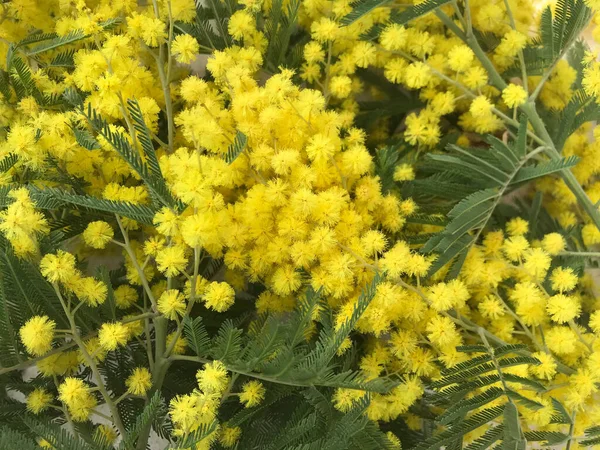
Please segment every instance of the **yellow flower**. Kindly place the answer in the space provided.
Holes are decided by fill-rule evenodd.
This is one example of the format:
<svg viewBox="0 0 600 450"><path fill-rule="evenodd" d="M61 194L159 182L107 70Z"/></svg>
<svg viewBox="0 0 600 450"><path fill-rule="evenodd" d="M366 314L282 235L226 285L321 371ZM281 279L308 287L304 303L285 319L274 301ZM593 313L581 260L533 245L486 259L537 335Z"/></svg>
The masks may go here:
<svg viewBox="0 0 600 450"><path fill-rule="evenodd" d="M415 179L415 174L413 166L406 164L400 164L395 168L393 177L395 181L409 181Z"/></svg>
<svg viewBox="0 0 600 450"><path fill-rule="evenodd" d="M35 414L38 414L47 408L51 403L53 399L52 394L41 388L36 388L32 393L28 395L26 401L27 409Z"/></svg>
<svg viewBox="0 0 600 450"><path fill-rule="evenodd" d="M128 285L121 285L114 290L114 295L116 307L122 309L127 309L137 302L138 298L138 294L136 290L132 287Z"/></svg>
<svg viewBox="0 0 600 450"><path fill-rule="evenodd" d="M256 406L260 404L264 398L265 393L265 389L263 385L259 381L255 380L251 380L244 384L242 388L242 391L239 395L240 402L244 404L248 408Z"/></svg>
<svg viewBox="0 0 600 450"><path fill-rule="evenodd" d="M172 46L172 51L177 61L184 64L188 64L192 62L196 57L199 51L199 45L197 41L193 36L186 34L181 34L176 37L173 41Z"/></svg>
<svg viewBox="0 0 600 450"><path fill-rule="evenodd" d="M224 391L228 384L229 380L226 367L221 361L216 360L205 364L203 369L198 371L196 377L201 390L206 393L220 393Z"/></svg>
<svg viewBox="0 0 600 450"><path fill-rule="evenodd" d="M462 72L469 68L473 61L475 56L472 50L467 46L462 44L456 46L452 48L448 54L448 65L453 71L458 72Z"/></svg>
<svg viewBox="0 0 600 450"><path fill-rule="evenodd" d="M542 240L542 246L547 253L553 256L558 254L563 251L566 247L566 243L562 235L558 233L550 233L546 234Z"/></svg>
<svg viewBox="0 0 600 450"><path fill-rule="evenodd" d="M40 270L43 276L53 283L60 282L65 282L72 278L76 275L77 271L75 267L75 257L71 254L58 249L57 254L48 254L43 257L40 263Z"/></svg>
<svg viewBox="0 0 600 450"><path fill-rule="evenodd" d="M67 377L58 388L59 400L67 406L74 421L86 421L90 414L92 409L96 406L97 402L95 398L90 392L88 386L80 379L71 377Z"/></svg>
<svg viewBox="0 0 600 450"><path fill-rule="evenodd" d="M253 16L246 11L242 10L237 11L230 17L228 25L228 32L234 39L239 40L250 34L255 31L255 20Z"/></svg>
<svg viewBox="0 0 600 450"><path fill-rule="evenodd" d="M99 343L101 347L108 351L116 350L119 346L123 346L127 343L130 334L128 328L122 323L117 322L115 323L104 323L101 327L98 334Z"/></svg>
<svg viewBox="0 0 600 450"><path fill-rule="evenodd" d="M473 100L470 106L469 112L470 111L474 118L480 118L485 117L491 113L493 105L486 96L480 95Z"/></svg>
<svg viewBox="0 0 600 450"><path fill-rule="evenodd" d="M83 233L83 238L86 244L93 248L100 249L105 248L109 241L110 242L114 235L114 232L111 226L107 223L103 221L96 221L88 224L86 228Z"/></svg>
<svg viewBox="0 0 600 450"><path fill-rule="evenodd" d="M404 48L406 44L407 36L406 29L402 26L397 24L393 24L386 27L381 33L379 37L380 42L382 47L387 50L394 51L400 50Z"/></svg>
<svg viewBox="0 0 600 450"><path fill-rule="evenodd" d="M172 354L184 354L187 346L187 342L185 338L180 335L173 346ZM169 348L172 344L176 333L172 332L167 336L166 343L166 347Z"/></svg>
<svg viewBox="0 0 600 450"><path fill-rule="evenodd" d="M578 278L571 268L556 267L558 268L554 269L550 277L552 288L555 291L562 292L560 293L567 292L572 290L577 286Z"/></svg>
<svg viewBox="0 0 600 450"><path fill-rule="evenodd" d="M54 337L54 332L56 325L55 321L50 320L48 316L35 316L30 319L20 328L19 333L21 340L30 354L37 356L43 355L52 349L52 341Z"/></svg>
<svg viewBox="0 0 600 450"><path fill-rule="evenodd" d="M581 312L581 306L577 298L571 296L567 296L563 294L558 294L551 297L549 300L546 308L548 313L552 320L558 323L563 323L568 322L578 317Z"/></svg>
<svg viewBox="0 0 600 450"><path fill-rule="evenodd" d="M537 352L532 354L532 356L540 361L540 364L534 365L529 366L530 372L534 374L536 377L549 380L553 378L556 373L557 368L557 364L554 358L550 354L542 352Z"/></svg>
<svg viewBox="0 0 600 450"><path fill-rule="evenodd" d="M515 108L525 103L527 99L527 93L523 87L518 85L513 84L509 84L502 92L502 97L507 106L511 108Z"/></svg>
<svg viewBox="0 0 600 450"><path fill-rule="evenodd" d="M219 441L224 447L229 448L234 446L238 441L241 435L241 427L232 427L224 426L221 431L220 438L219 436Z"/></svg>
<svg viewBox="0 0 600 450"><path fill-rule="evenodd" d="M152 385L152 376L148 369L144 367L135 368L131 375L127 378L126 383L127 389L130 394L141 396L145 395Z"/></svg>
<svg viewBox="0 0 600 450"><path fill-rule="evenodd" d="M176 245L164 248L157 253L156 260L158 270L164 273L168 277L172 277L184 271L187 265L187 259L185 255L185 249L179 245Z"/></svg>
<svg viewBox="0 0 600 450"><path fill-rule="evenodd" d="M186 312L186 305L184 296L176 289L165 290L157 301L158 311L171 320L175 320L179 314L180 317Z"/></svg>
<svg viewBox="0 0 600 450"><path fill-rule="evenodd" d="M212 282L207 287L203 295L203 299L207 307L218 312L223 312L230 308L233 304L235 299L235 291L229 284L222 282Z"/></svg>

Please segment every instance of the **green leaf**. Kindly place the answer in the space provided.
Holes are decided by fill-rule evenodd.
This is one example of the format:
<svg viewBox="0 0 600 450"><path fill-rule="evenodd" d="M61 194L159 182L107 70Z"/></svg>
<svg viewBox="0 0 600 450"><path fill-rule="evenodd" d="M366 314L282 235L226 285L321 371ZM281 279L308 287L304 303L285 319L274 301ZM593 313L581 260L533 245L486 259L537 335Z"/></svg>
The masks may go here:
<svg viewBox="0 0 600 450"><path fill-rule="evenodd" d="M213 358L226 362L236 362L241 350L243 330L235 327L231 320L226 320L219 330L217 335L213 340L213 347L211 351Z"/></svg>
<svg viewBox="0 0 600 450"><path fill-rule="evenodd" d="M78 108L79 112L85 116L90 126L112 146L139 176L144 182L152 195L161 205L180 210L183 210L183 204L174 198L167 186L163 177L149 172L147 164L142 159L137 149L133 148L124 134L118 131L113 131L107 121L89 105L86 113L80 105Z"/></svg>
<svg viewBox="0 0 600 450"><path fill-rule="evenodd" d="M392 0L359 0L352 3L352 11L342 18L341 23L344 25L349 25L356 21L376 8L387 5Z"/></svg>
<svg viewBox="0 0 600 450"><path fill-rule="evenodd" d="M19 157L15 154L10 154L1 160L0 161L0 173L4 173L9 171L17 162Z"/></svg>
<svg viewBox="0 0 600 450"><path fill-rule="evenodd" d="M141 109L137 100L129 98L127 102L129 114L131 115L137 135L137 137L141 144L145 154L148 160L148 164L151 170L153 175L162 179L163 175L156 154L152 141L152 137L150 131L145 123Z"/></svg>
<svg viewBox="0 0 600 450"><path fill-rule="evenodd" d="M575 155L569 157L553 160L533 166L526 167L522 168L512 180L513 184L538 178L573 167L579 162L580 158Z"/></svg>
<svg viewBox="0 0 600 450"><path fill-rule="evenodd" d="M552 423L557 423L572 424L572 420L571 416L562 403L552 397L552 402L554 409L554 411L559 414L552 416Z"/></svg>
<svg viewBox="0 0 600 450"><path fill-rule="evenodd" d="M247 138L245 134L238 130L235 137L233 144L230 145L226 154L224 158L227 163L229 164L233 163L238 156L243 152L246 147L247 143Z"/></svg>
<svg viewBox="0 0 600 450"><path fill-rule="evenodd" d="M215 420L210 423L206 424L207 423L200 424L200 426L194 431L185 436L184 438L178 441L175 448L182 449L196 448L196 445L200 443L210 435L216 430L218 426L218 422Z"/></svg>
<svg viewBox="0 0 600 450"><path fill-rule="evenodd" d="M335 331L329 327L322 329L315 347L304 359L299 367L308 370L315 371L325 370L329 363L345 340L353 329L375 295L378 284L381 282L382 275L377 273L371 283L364 288L355 305L352 315Z"/></svg>
<svg viewBox="0 0 600 450"><path fill-rule="evenodd" d="M569 436L563 433L555 431L525 431L524 435L527 441L545 441L540 444L546 446L554 446L565 443L569 440Z"/></svg>
<svg viewBox="0 0 600 450"><path fill-rule="evenodd" d="M83 147L89 150L92 150L101 148L98 142L90 132L84 129L77 128L74 124L71 127L71 128L78 144Z"/></svg>
<svg viewBox="0 0 600 450"><path fill-rule="evenodd" d="M498 407L489 408L475 414L469 418L450 427L448 429L429 438L417 445L415 450L437 450L470 432L490 423L503 414L504 410L504 406L496 406Z"/></svg>
<svg viewBox="0 0 600 450"><path fill-rule="evenodd" d="M433 11L438 8L451 2L451 0L426 0L414 6L409 7L400 12L394 11L390 18L390 22L393 23L403 25L417 18L425 15ZM375 8L384 5L389 2L383 0L360 0L355 8L353 8L353 11L346 16L341 21L343 25L347 25L351 24Z"/></svg>
<svg viewBox="0 0 600 450"><path fill-rule="evenodd" d="M136 205L121 201L114 201L83 195L72 194L57 188L46 188L42 190L31 187L29 189L37 207L45 209L55 209L65 205L73 206L77 209L82 209L90 211L98 211L130 218L144 224L151 225L156 211L144 205Z"/></svg>
<svg viewBox="0 0 600 450"><path fill-rule="evenodd" d="M75 50L71 49L60 53L53 57L53 58L48 65L48 67L62 67L69 68L74 67L74 58Z"/></svg>
<svg viewBox="0 0 600 450"><path fill-rule="evenodd" d="M519 420L519 416L517 408L514 403L508 402L504 408L504 418L503 423L504 427L503 442L503 449L509 450L526 450L526 441L523 436Z"/></svg>
<svg viewBox="0 0 600 450"><path fill-rule="evenodd" d="M40 448L37 443L32 439L16 431L11 429L4 425L0 430L0 450L39 450Z"/></svg>
<svg viewBox="0 0 600 450"><path fill-rule="evenodd" d="M31 57L44 52L52 50L76 42L85 38L88 36L81 30L75 30L66 35L53 38L44 43L34 47L26 51L27 56Z"/></svg>
<svg viewBox="0 0 600 450"><path fill-rule="evenodd" d="M508 397L531 410L538 410L544 407L544 405L540 403L534 401L512 390L508 390L507 393Z"/></svg>
<svg viewBox="0 0 600 450"><path fill-rule="evenodd" d="M205 355L210 347L210 339L206 330L202 322L202 318L200 316L193 319L188 316L184 317L184 332L189 346L193 352L199 356Z"/></svg>
<svg viewBox="0 0 600 450"><path fill-rule="evenodd" d="M128 430L127 434L120 443L119 450L128 450L133 449L137 440L140 436L150 425L157 416L161 414L166 414L166 408L163 400L159 392L155 392L153 396L152 396L142 412L137 418L132 428Z"/></svg>
<svg viewBox="0 0 600 450"><path fill-rule="evenodd" d="M499 425L494 427L490 427L482 436L478 438L470 444L465 447L464 450L485 450L489 448L493 444L497 441L502 438L503 434L504 427L503 425Z"/></svg>
<svg viewBox="0 0 600 450"><path fill-rule="evenodd" d="M491 387L483 392L467 399L464 399L446 409L442 415L438 417L438 421L442 424L448 424L456 419L460 419L470 412L478 408L480 408L497 399L504 395L504 389L496 387Z"/></svg>

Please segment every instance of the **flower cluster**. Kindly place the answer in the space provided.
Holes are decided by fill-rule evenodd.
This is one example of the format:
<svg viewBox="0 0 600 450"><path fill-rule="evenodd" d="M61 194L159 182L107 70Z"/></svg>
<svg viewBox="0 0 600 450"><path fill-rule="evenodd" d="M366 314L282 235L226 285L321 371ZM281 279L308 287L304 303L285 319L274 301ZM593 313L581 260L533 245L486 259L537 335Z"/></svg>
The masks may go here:
<svg viewBox="0 0 600 450"><path fill-rule="evenodd" d="M0 349L0 374L35 363L40 374L26 391L26 409L34 414L60 413L68 423L89 421L105 403L112 423L96 427L92 440L111 443L128 432L122 416L165 400L173 430L170 445L179 446L200 430L206 432L195 449L234 448L257 433L244 425L290 394L302 405L289 416L299 427L318 422L307 411L333 418L362 414L374 434L385 421L419 430L442 410L431 388L455 368L470 367L468 347L482 353L506 344L527 363L500 367L495 359L481 374L498 373L501 380L471 386L476 395L511 389L485 406L515 406L523 432L563 433L571 441L599 422L600 306L587 260L599 257L594 246L600 244L600 128L590 125L600 102L600 62L580 44L560 50L555 62L546 37L549 17L560 22L565 5L541 14L532 0L450 2L422 14L432 3L417 1L369 8L344 0L285 2L240 1L208 6L190 0L124 1L11 1L0 4L0 279ZM458 182L475 174L497 183L450 205L463 186ZM439 269L445 255L426 250L432 238L460 256ZM599 23L600 2L587 0L577 7ZM473 160L457 172L457 158L444 153L447 144ZM492 162L502 144L511 153L500 169ZM411 437L380 433L393 449ZM487 431L481 426L464 437L470 443ZM558 423L556 411L563 408L573 423ZM468 223L452 220L472 208ZM38 443L47 449L59 446L49 438ZM458 382L436 396L456 394ZM473 207L468 202L483 192L485 199ZM319 297L311 307L305 298Z"/></svg>

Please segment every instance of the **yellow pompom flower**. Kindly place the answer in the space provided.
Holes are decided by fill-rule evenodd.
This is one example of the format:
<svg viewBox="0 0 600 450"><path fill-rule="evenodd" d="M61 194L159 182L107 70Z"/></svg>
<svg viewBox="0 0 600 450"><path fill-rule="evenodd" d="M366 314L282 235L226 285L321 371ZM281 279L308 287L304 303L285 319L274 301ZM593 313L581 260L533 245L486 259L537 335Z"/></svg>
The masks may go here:
<svg viewBox="0 0 600 450"><path fill-rule="evenodd" d="M50 320L48 316L35 316L30 319L20 328L19 333L21 340L29 353L36 356L40 356L46 353L52 349L52 341L54 337L54 332L56 325L55 321Z"/></svg>
<svg viewBox="0 0 600 450"><path fill-rule="evenodd" d="M347 76L336 76L331 78L329 87L332 94L334 96L341 99L348 97L352 91L352 80Z"/></svg>
<svg viewBox="0 0 600 450"><path fill-rule="evenodd" d="M111 226L107 222L101 221L96 221L88 224L83 233L83 238L86 244L93 248L100 249L105 248L114 236L114 232Z"/></svg>
<svg viewBox="0 0 600 450"><path fill-rule="evenodd" d="M523 270L536 280L542 280L545 276L551 264L551 258L542 248L534 248L528 250L525 254L525 260L523 264Z"/></svg>
<svg viewBox="0 0 600 450"><path fill-rule="evenodd" d="M600 311L595 311L590 315L589 326L596 334L600 334Z"/></svg>
<svg viewBox="0 0 600 450"><path fill-rule="evenodd" d="M51 403L53 399L53 395L44 389L40 388L35 388L32 393L28 395L26 401L26 405L27 409L35 414L38 414L46 409Z"/></svg>
<svg viewBox="0 0 600 450"><path fill-rule="evenodd" d="M179 336L173 346L172 353L175 354L184 354L187 347L187 340L183 336ZM176 334L176 332L173 332L167 335L166 344L166 348L170 348L172 344Z"/></svg>
<svg viewBox="0 0 600 450"><path fill-rule="evenodd" d="M396 167L394 171L393 178L396 181L409 181L415 179L415 174L413 166L406 164L401 164Z"/></svg>
<svg viewBox="0 0 600 450"><path fill-rule="evenodd" d="M561 293L570 291L574 289L578 282L578 278L571 268L567 267L566 268L558 267L553 270L550 279L553 290Z"/></svg>
<svg viewBox="0 0 600 450"><path fill-rule="evenodd" d="M187 265L187 259L185 255L185 249L181 246L176 245L165 248L157 252L156 261L158 270L164 273L168 277L173 277L184 271Z"/></svg>
<svg viewBox="0 0 600 450"><path fill-rule="evenodd" d="M152 384L152 376L148 369L144 367L137 367L127 379L126 382L127 389L130 394L141 396L145 395L147 391L151 388Z"/></svg>
<svg viewBox="0 0 600 450"><path fill-rule="evenodd" d="M239 395L239 400L248 408L256 406L260 404L264 398L265 394L265 389L262 383L256 380L252 380L245 383L242 387L242 391Z"/></svg>
<svg viewBox="0 0 600 450"><path fill-rule="evenodd" d="M43 257L40 263L40 270L43 276L52 283L61 282L65 282L71 279L76 275L77 271L75 267L75 257L70 253L60 250L58 250L56 254L48 254Z"/></svg>
<svg viewBox="0 0 600 450"><path fill-rule="evenodd" d="M199 51L199 45L196 39L192 36L188 34L181 34L176 37L173 41L172 46L172 52L178 62L185 64L189 64L195 59Z"/></svg>
<svg viewBox="0 0 600 450"><path fill-rule="evenodd" d="M305 45L303 53L305 59L307 63L311 64L323 62L325 57L325 53L322 47L319 43L315 41L311 41Z"/></svg>
<svg viewBox="0 0 600 450"><path fill-rule="evenodd" d="M99 343L102 348L108 351L116 350L119 346L123 346L127 343L130 334L127 326L118 322L113 323L104 323L101 327L98 334Z"/></svg>
<svg viewBox="0 0 600 450"><path fill-rule="evenodd" d="M557 364L555 360L552 355L544 352L537 352L532 354L532 356L540 361L540 364L536 365L530 365L529 369L532 374L541 379L549 380L553 378L556 373L557 369Z"/></svg>
<svg viewBox="0 0 600 450"><path fill-rule="evenodd" d="M504 89L502 93L502 97L507 106L511 108L515 108L525 103L527 99L527 93L522 86L516 85L511 83Z"/></svg>
<svg viewBox="0 0 600 450"><path fill-rule="evenodd" d="M68 376L58 388L59 400L67 406L74 421L86 421L90 414L92 409L96 406L97 402L95 398L91 393L88 386L80 379Z"/></svg>
<svg viewBox="0 0 600 450"><path fill-rule="evenodd" d="M118 309L126 309L130 307L137 302L138 298L137 291L132 287L128 285L121 285L114 290L115 303Z"/></svg>
<svg viewBox="0 0 600 450"><path fill-rule="evenodd" d="M165 290L157 301L158 311L171 320L175 320L179 314L181 316L186 312L186 305L184 296L176 289Z"/></svg>
<svg viewBox="0 0 600 450"><path fill-rule="evenodd" d="M381 33L379 37L379 40L382 47L387 50L394 51L400 50L404 48L406 44L407 38L407 32L405 27L397 24L393 24L386 27Z"/></svg>
<svg viewBox="0 0 600 450"><path fill-rule="evenodd" d="M199 386L202 391L206 393L220 393L224 391L229 383L229 379L226 367L221 361L216 360L205 364L204 368L198 371L196 377Z"/></svg>
<svg viewBox="0 0 600 450"><path fill-rule="evenodd" d="M228 24L228 31L231 36L236 40L240 40L252 33L255 29L255 19L251 14L244 10L240 10L235 12L230 18Z"/></svg>
<svg viewBox="0 0 600 450"><path fill-rule="evenodd" d="M204 291L203 299L207 307L218 312L223 312L230 308L233 304L235 299L235 291L230 285L224 282L212 282L207 287L205 293Z"/></svg>
<svg viewBox="0 0 600 450"><path fill-rule="evenodd" d="M558 323L566 323L578 317L581 312L581 305L577 298L571 296L567 296L563 294L558 294L551 297L549 300L546 308L548 313L552 320Z"/></svg>
<svg viewBox="0 0 600 450"><path fill-rule="evenodd" d="M453 71L458 72L462 72L469 68L473 61L475 56L473 51L467 46L463 44L456 46L452 48L448 54L448 65Z"/></svg>
<svg viewBox="0 0 600 450"><path fill-rule="evenodd" d="M230 448L234 446L238 441L241 435L241 431L242 431L240 427L232 427L224 426L221 431L220 437L219 438L219 442L226 448Z"/></svg>
<svg viewBox="0 0 600 450"><path fill-rule="evenodd" d="M584 2L587 6L595 11L600 11L600 0L584 0Z"/></svg>
<svg viewBox="0 0 600 450"><path fill-rule="evenodd" d="M493 105L487 97L483 95L480 95L473 100L470 106L469 112L470 111L474 118L480 118L488 116L492 112Z"/></svg>
<svg viewBox="0 0 600 450"><path fill-rule="evenodd" d="M564 237L558 233L550 233L546 234L542 240L542 247L550 255L554 256L565 250L566 244Z"/></svg>

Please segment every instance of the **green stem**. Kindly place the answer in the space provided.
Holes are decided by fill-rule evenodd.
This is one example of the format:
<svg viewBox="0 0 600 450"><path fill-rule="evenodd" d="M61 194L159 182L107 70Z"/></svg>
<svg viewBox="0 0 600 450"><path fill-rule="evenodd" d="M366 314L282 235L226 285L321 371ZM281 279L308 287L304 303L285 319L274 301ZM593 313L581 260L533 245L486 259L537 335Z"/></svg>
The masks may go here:
<svg viewBox="0 0 600 450"><path fill-rule="evenodd" d="M137 272L143 287L146 293L152 304L152 307L155 312L158 311L156 301L144 273L137 260L137 258L131 246L127 231L122 224L119 216L115 215L118 224L124 239L124 247L129 256L132 263Z"/></svg>
<svg viewBox="0 0 600 450"><path fill-rule="evenodd" d="M83 341L80 336L73 316L69 312L61 292L57 284L53 282L53 286L56 293L66 314L70 325L73 338L86 362L92 371L98 388L111 413L113 422L122 436L125 436L126 430L122 421L118 410L104 384L102 376L95 362L88 352L84 342Z"/></svg>
<svg viewBox="0 0 600 450"><path fill-rule="evenodd" d="M585 257L600 258L600 252L587 252L567 251L562 251L564 252L560 252L558 256L580 256Z"/></svg>

